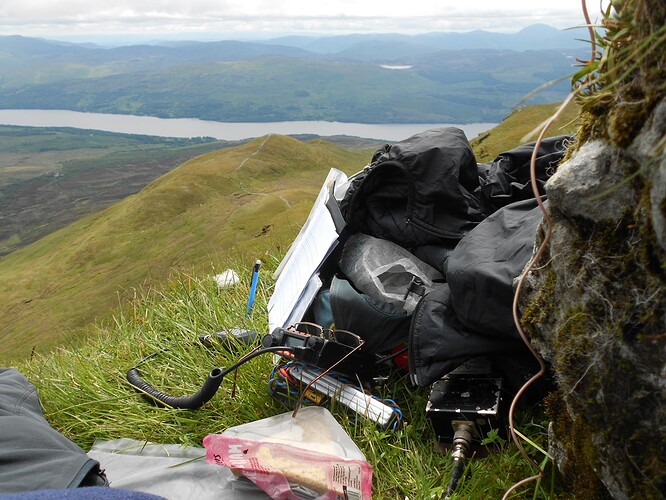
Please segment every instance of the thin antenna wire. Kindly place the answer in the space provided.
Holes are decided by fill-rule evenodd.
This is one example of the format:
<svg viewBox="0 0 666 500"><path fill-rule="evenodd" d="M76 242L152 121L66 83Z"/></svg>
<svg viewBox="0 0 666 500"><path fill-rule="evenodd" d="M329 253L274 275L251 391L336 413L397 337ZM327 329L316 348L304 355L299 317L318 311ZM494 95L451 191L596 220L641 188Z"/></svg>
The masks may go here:
<svg viewBox="0 0 666 500"><path fill-rule="evenodd" d="M581 5L587 28L589 33L591 45L591 55L590 62L595 60L596 55L596 45L595 32L590 19L586 4L586 0L581 0ZM600 2L600 10L601 8L601 0Z"/></svg>
<svg viewBox="0 0 666 500"><path fill-rule="evenodd" d="M232 390L231 394L231 398L234 398L236 393L237 387L237 379L238 369L235 369L234 372ZM262 345L256 345L250 352L244 356L238 362L242 362L247 359L252 357L254 353L260 349Z"/></svg>
<svg viewBox="0 0 666 500"><path fill-rule="evenodd" d="M300 396L293 413L291 417L295 418L298 411L302 405L305 395L309 390L311 386L341 363L350 356L356 351L362 347L364 343L363 339L360 339L360 343L344 356L336 362L313 379L303 390Z"/></svg>
<svg viewBox="0 0 666 500"><path fill-rule="evenodd" d="M532 345L520 323L519 314L519 300L524 282L528 274L540 260L544 253L552 235L553 226L551 217L540 196L536 176L536 160L538 151L547 131L554 121L560 116L563 111L573 100L581 87L572 92L553 115L549 119L540 133L531 156L530 167L531 184L537 203L543 214L546 230L543 240L519 279L514 295L512 311L515 325L523 341L539 364L540 370L528 380L518 391L512 401L509 411L509 428L512 440L523 457L539 471L536 475L526 478L515 484L504 493L503 500L507 499L510 494L520 487L543 476L543 472L537 463L529 456L520 442L515 431L514 420L515 411L518 401L530 386L544 374L546 369L544 361Z"/></svg>
<svg viewBox="0 0 666 500"><path fill-rule="evenodd" d="M537 361L540 367L539 371L522 386L513 399L509 411L509 427L512 440L524 458L535 467L538 472L536 475L523 479L507 490L501 500L506 500L514 491L528 483L542 478L543 472L537 463L527 454L519 440L515 430L514 417L517 403L529 387L545 373L545 365L543 360L531 344L520 322L518 308L519 300L523 285L528 273L532 270L543 255L552 235L553 229L552 219L541 198L536 180L536 156L541 143L551 125L589 82L585 82L572 92L546 123L540 133L535 145L530 162L530 168L531 184L539 207L543 213L546 230L543 240L519 280L514 294L513 307L513 316L516 327L523 341ZM586 4L586 0L580 0L583 13L590 36L592 52L590 62L596 58L596 46L595 33L591 23Z"/></svg>

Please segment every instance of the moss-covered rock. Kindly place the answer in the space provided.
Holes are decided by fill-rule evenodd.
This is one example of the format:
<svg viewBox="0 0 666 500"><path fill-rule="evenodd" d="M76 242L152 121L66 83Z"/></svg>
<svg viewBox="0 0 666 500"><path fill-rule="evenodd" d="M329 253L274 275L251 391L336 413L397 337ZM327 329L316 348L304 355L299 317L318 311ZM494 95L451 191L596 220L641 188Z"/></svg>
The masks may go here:
<svg viewBox="0 0 666 500"><path fill-rule="evenodd" d="M547 245L543 258L530 272L521 301L523 325L551 369L559 390L548 398L551 419L551 449L575 498L663 498L666 490L666 299L666 154L666 4L658 0L627 0L613 3L618 11L606 19L605 52L594 80L583 81L581 124L576 147L546 186L553 231L542 226L539 240Z"/></svg>
<svg viewBox="0 0 666 500"><path fill-rule="evenodd" d="M660 498L666 487L666 409L663 404L666 391L666 306L664 299L666 255L655 232L650 203L654 171L646 170L645 174L622 190L612 190L613 184L605 185L606 196L626 197L629 189L633 202L605 219L602 212L590 210L591 219L580 209L599 188L599 178L586 178L578 171L576 189L567 189L560 206L549 200L554 231L548 245L547 265L531 272L531 287L524 310L523 321L536 346L553 369L560 392L551 398L553 433L563 473L581 487L580 498L589 498L592 483L578 479L587 475L597 476L614 498ZM575 156L560 171L581 164ZM622 168L619 162L608 168ZM585 147L578 153L585 156Z"/></svg>

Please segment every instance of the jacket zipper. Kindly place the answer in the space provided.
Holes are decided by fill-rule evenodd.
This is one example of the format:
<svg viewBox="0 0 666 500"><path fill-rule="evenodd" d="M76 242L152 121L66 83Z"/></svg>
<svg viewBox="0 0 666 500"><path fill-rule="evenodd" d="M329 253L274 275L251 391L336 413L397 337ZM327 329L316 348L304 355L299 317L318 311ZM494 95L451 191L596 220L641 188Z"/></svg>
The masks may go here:
<svg viewBox="0 0 666 500"><path fill-rule="evenodd" d="M425 298L427 297L430 291L422 296L420 300L417 303L412 314L408 336L408 361L409 377L410 381L414 386L418 386L418 377L415 368L415 355L416 351L415 347L414 330L415 322L418 317Z"/></svg>
<svg viewBox="0 0 666 500"><path fill-rule="evenodd" d="M411 225L429 234L439 237L454 239L459 239L463 237L465 233L457 232L437 231L425 226L414 220L412 220L411 216L405 216L405 222L407 225Z"/></svg>

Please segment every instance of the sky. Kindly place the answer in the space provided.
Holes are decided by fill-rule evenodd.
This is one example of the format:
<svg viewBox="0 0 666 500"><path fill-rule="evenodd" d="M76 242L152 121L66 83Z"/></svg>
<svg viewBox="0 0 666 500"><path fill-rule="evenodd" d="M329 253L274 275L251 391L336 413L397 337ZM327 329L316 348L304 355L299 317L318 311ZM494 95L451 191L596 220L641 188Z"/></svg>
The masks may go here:
<svg viewBox="0 0 666 500"><path fill-rule="evenodd" d="M64 39L97 35L133 35L190 39L260 38L281 34L337 34L378 32L417 33L436 31L469 31L477 29L509 33L518 31L531 24L544 23L561 29L584 24L580 0L284 0L0 0L0 35L17 35ZM598 0L588 1L590 11L599 9Z"/></svg>

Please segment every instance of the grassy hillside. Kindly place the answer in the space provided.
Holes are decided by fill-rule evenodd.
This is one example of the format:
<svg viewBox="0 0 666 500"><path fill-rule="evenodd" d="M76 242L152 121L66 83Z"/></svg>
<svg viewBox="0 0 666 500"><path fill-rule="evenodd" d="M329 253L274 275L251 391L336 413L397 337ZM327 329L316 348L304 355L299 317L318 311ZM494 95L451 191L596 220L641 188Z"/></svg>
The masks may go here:
<svg viewBox="0 0 666 500"><path fill-rule="evenodd" d="M471 141L478 163L492 161L498 153L511 149L525 140L529 142L537 139L538 133L526 138L535 128L558 110L559 104L542 104L522 107L514 111L489 132L483 133ZM578 108L574 105L570 105L564 112L549 128L547 135L552 136L575 133L578 126Z"/></svg>
<svg viewBox="0 0 666 500"><path fill-rule="evenodd" d="M348 150L319 140L306 144L295 139L271 135L232 149L209 153L189 161L150 184L140 192L97 214L87 217L28 246L0 259L0 295L3 305L0 311L0 343L4 347L0 359L28 355L33 348L42 351L76 335L76 330L95 318L104 317L124 298L137 286L164 283L174 269L209 274L231 254L246 257L248 265L281 242L290 242L304 220L329 168L336 167L349 173L360 169L367 161L371 153Z"/></svg>
<svg viewBox="0 0 666 500"><path fill-rule="evenodd" d="M150 182L189 159L207 152L239 144L239 142L217 141L211 138L183 139L66 128L0 126L0 212L2 219L0 226L0 256L33 242L62 227L86 215L97 212L138 191Z"/></svg>

